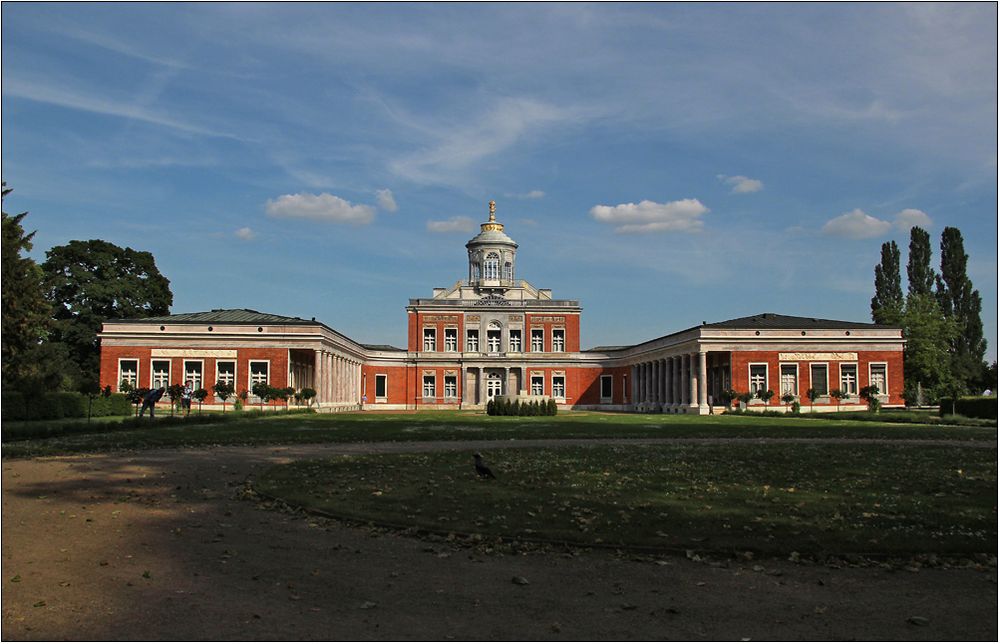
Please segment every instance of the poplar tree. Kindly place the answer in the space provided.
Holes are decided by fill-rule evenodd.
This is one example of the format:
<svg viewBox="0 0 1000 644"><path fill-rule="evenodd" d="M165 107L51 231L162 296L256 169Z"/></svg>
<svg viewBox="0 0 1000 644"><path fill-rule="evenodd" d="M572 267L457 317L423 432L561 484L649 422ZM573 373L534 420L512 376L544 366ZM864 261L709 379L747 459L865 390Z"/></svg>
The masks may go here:
<svg viewBox="0 0 1000 644"><path fill-rule="evenodd" d="M911 235L908 260L907 264L908 294L913 295L932 295L935 283L935 275L931 265L931 248L930 235L926 230L915 226L910 231Z"/></svg>
<svg viewBox="0 0 1000 644"><path fill-rule="evenodd" d="M872 320L877 324L893 326L900 323L904 306L903 294L901 285L900 268L900 253L895 241L882 243L880 263L875 266L875 294L871 301Z"/></svg>
<svg viewBox="0 0 1000 644"><path fill-rule="evenodd" d="M942 231L941 244L941 274L936 279L938 303L944 315L953 318L956 334L950 346L952 372L955 379L967 389L977 382L983 371L983 358L986 348L981 317L982 299L978 291L973 289L972 283L967 274L968 255L964 252L964 240L958 228L947 227Z"/></svg>

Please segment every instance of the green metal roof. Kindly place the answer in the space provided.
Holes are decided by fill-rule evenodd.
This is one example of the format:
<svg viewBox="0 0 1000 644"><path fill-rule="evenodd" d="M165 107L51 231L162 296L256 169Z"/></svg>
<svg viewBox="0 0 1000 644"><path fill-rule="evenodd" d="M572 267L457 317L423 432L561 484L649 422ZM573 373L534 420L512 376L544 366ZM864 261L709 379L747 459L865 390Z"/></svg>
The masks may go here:
<svg viewBox="0 0 1000 644"><path fill-rule="evenodd" d="M186 313L133 319L114 319L106 321L112 323L139 323L146 324L150 323L171 324L263 324L296 325L324 325L320 322L296 317L290 317L260 312L249 309L215 309L205 312Z"/></svg>

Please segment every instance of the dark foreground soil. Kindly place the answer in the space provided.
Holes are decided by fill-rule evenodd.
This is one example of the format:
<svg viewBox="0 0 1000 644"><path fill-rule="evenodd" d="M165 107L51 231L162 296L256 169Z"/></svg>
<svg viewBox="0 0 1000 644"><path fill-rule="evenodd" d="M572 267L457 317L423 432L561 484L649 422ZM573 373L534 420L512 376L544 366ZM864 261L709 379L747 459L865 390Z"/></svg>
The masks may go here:
<svg viewBox="0 0 1000 644"><path fill-rule="evenodd" d="M2 461L2 636L4 640L715 640L997 640L997 567L887 569L877 566L834 568L773 560L699 563L677 555L639 561L605 552L497 554L267 509L246 494L245 482L256 470L295 458L370 449L375 446L308 446L289 448L218 448ZM450 442L448 449L470 448Z"/></svg>

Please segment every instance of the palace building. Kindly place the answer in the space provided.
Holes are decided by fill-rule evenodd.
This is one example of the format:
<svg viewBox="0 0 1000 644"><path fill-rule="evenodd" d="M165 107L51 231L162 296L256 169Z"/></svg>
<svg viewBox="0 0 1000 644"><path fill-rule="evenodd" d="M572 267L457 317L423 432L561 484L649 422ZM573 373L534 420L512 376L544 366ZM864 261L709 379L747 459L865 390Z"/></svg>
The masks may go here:
<svg viewBox="0 0 1000 644"><path fill-rule="evenodd" d="M276 387L311 388L318 392L314 403L322 410L375 409L482 409L494 396L555 399L561 408L702 414L721 411L723 391L773 390L772 408L786 409L780 398L787 393L818 410L863 408L858 391L873 384L884 406L903 406L903 341L900 329L868 324L766 313L692 327L634 345L581 349L580 302L553 298L553 294L516 277L517 245L495 218L495 204L491 200L489 219L467 244L468 276L448 288L435 288L430 297L409 300L407 348L359 343L321 322L239 309L106 321L101 332L101 383L117 391L123 382L150 389L193 380L195 389L225 382L246 393L261 381ZM811 388L819 397L811 404L806 392ZM839 401L829 395L837 389L845 394ZM219 404L210 393L206 404ZM765 404L755 398L750 406Z"/></svg>

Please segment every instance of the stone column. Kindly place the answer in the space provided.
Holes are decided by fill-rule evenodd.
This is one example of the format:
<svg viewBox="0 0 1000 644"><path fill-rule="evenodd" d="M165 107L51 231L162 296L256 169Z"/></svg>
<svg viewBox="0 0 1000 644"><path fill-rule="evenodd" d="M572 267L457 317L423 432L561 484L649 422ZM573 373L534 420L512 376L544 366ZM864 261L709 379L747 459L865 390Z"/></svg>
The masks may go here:
<svg viewBox="0 0 1000 644"><path fill-rule="evenodd" d="M483 367L478 367L478 398L477 403L481 404L485 404L486 400L486 386Z"/></svg>
<svg viewBox="0 0 1000 644"><path fill-rule="evenodd" d="M665 380L664 387L664 411L668 411L672 401L672 384L673 386L672 362L671 358L664 358L664 365Z"/></svg>
<svg viewBox="0 0 1000 644"><path fill-rule="evenodd" d="M629 400L633 407L633 410L635 407L638 387L637 386L637 366L633 364L630 368L630 373L631 383L630 390L631 394Z"/></svg>
<svg viewBox="0 0 1000 644"><path fill-rule="evenodd" d="M697 358L697 354L692 353L688 354L689 374L689 380L690 384L689 393L689 405L695 409L698 405L698 385L697 366L696 362Z"/></svg>
<svg viewBox="0 0 1000 644"><path fill-rule="evenodd" d="M509 395L510 383L509 384L510 376L510 368L505 366L504 370L503 395Z"/></svg>
<svg viewBox="0 0 1000 644"><path fill-rule="evenodd" d="M650 387L651 371L649 362L645 362L643 365L644 376L643 380L644 384L644 391L643 400L644 404L648 403L650 399Z"/></svg>
<svg viewBox="0 0 1000 644"><path fill-rule="evenodd" d="M699 404L700 413L708 413L708 400L707 387L708 383L707 376L707 353L703 351L698 352L699 362L698 380L699 388L698 392Z"/></svg>
<svg viewBox="0 0 1000 644"><path fill-rule="evenodd" d="M686 407L689 400L689 382L687 376L687 354L682 354L679 356L680 366L681 388L679 405Z"/></svg>
<svg viewBox="0 0 1000 644"><path fill-rule="evenodd" d="M666 402L667 373L666 362L666 358L661 358L658 362L658 366L661 374L660 383L660 387L658 399L658 403L659 411L661 411Z"/></svg>
<svg viewBox="0 0 1000 644"><path fill-rule="evenodd" d="M314 352L314 358L313 377L312 388L317 391L316 401L318 405L322 400L323 391L322 386L322 351L318 349Z"/></svg>

